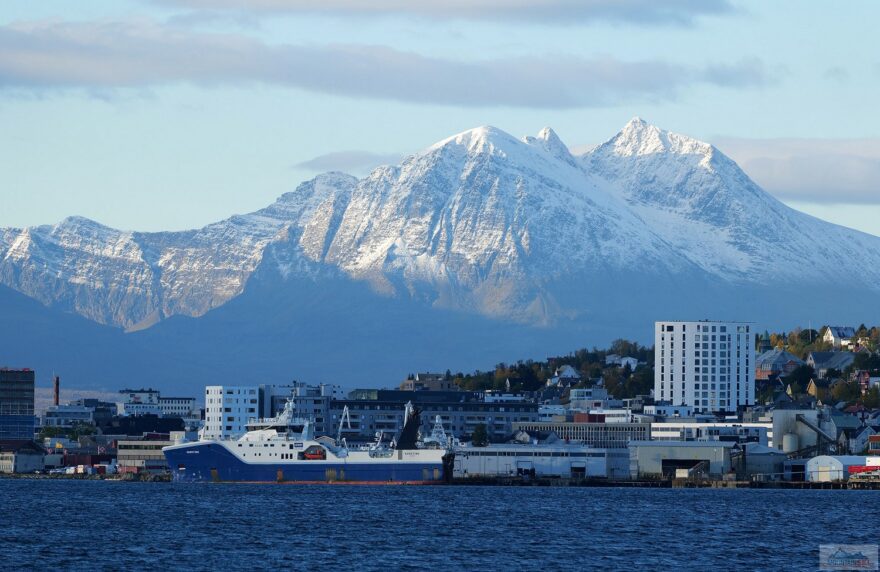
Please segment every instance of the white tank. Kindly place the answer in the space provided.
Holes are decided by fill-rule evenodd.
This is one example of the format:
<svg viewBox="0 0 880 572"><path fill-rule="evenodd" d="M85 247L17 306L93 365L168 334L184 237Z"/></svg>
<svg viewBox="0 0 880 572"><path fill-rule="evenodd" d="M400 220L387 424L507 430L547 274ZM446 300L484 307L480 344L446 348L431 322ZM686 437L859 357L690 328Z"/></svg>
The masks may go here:
<svg viewBox="0 0 880 572"><path fill-rule="evenodd" d="M791 453L799 450L799 439L797 434L790 432L783 435L782 449L784 453Z"/></svg>

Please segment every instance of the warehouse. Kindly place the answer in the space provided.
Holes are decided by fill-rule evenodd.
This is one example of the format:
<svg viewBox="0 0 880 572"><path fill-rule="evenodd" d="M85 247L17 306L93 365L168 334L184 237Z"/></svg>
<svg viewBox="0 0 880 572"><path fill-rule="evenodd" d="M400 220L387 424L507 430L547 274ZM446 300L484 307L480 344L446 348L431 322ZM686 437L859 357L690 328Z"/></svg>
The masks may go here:
<svg viewBox="0 0 880 572"><path fill-rule="evenodd" d="M536 445L519 444L489 445L484 447L464 446L457 448L455 452L454 477L459 478L475 478L495 476L563 477L568 478L607 477L609 473L608 459L605 450L585 446L564 444Z"/></svg>

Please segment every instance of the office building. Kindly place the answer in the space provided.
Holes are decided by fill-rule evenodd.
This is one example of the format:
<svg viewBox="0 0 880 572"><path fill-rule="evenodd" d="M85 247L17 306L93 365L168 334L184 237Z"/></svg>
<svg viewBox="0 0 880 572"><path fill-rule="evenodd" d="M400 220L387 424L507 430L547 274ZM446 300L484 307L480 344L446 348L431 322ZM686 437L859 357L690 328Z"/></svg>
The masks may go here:
<svg viewBox="0 0 880 572"><path fill-rule="evenodd" d="M34 404L34 394L35 374L33 370L27 369L14 369L0 368L0 441L33 440L35 427Z"/></svg>

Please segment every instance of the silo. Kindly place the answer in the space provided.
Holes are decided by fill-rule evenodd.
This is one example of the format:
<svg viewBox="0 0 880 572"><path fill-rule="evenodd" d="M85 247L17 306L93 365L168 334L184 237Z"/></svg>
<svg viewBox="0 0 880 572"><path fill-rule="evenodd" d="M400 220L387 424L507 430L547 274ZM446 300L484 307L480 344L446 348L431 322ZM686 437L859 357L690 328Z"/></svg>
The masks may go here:
<svg viewBox="0 0 880 572"><path fill-rule="evenodd" d="M797 433L789 432L784 434L782 442L782 451L787 454L795 452L799 450L799 439Z"/></svg>

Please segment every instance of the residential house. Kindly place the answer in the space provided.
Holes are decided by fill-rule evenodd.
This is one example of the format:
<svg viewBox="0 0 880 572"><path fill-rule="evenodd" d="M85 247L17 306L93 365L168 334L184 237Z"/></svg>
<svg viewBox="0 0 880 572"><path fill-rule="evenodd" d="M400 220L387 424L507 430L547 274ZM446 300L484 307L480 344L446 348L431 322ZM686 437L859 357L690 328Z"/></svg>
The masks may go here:
<svg viewBox="0 0 880 572"><path fill-rule="evenodd" d="M805 362L793 354L784 350L776 348L762 353L756 359L755 380L766 380L775 374L776 376L784 377L790 374L799 367L805 364Z"/></svg>
<svg viewBox="0 0 880 572"><path fill-rule="evenodd" d="M820 378L826 378L829 370L835 370L841 373L854 362L855 354L851 352L810 352L807 357L806 364L813 368Z"/></svg>
<svg viewBox="0 0 880 572"><path fill-rule="evenodd" d="M636 358L627 356L621 356L617 354L610 354L606 357L605 362L606 366L616 365L622 368L628 366L630 367L630 370L634 371L638 365L638 361Z"/></svg>
<svg viewBox="0 0 880 572"><path fill-rule="evenodd" d="M863 427L850 439L849 446L849 451L854 454L862 454L867 450L870 437L880 435L880 426L872 426L868 425Z"/></svg>
<svg viewBox="0 0 880 572"><path fill-rule="evenodd" d="M807 386L806 393L814 397L819 401L826 401L830 395L831 385L831 381L826 379L811 379Z"/></svg>
<svg viewBox="0 0 880 572"><path fill-rule="evenodd" d="M570 365L564 365L556 369L554 377L548 379L547 384L548 387L556 386L557 387L570 387L581 382L581 375Z"/></svg>
<svg viewBox="0 0 880 572"><path fill-rule="evenodd" d="M618 364L621 357L620 355L616 354L608 354L605 358L605 365L608 366L614 365Z"/></svg>
<svg viewBox="0 0 880 572"><path fill-rule="evenodd" d="M828 326L823 335L823 341L831 344L835 348L839 349L841 348L850 349L853 345L855 334L855 329L851 327L837 326Z"/></svg>
<svg viewBox="0 0 880 572"><path fill-rule="evenodd" d="M880 376L871 376L870 372L863 370L856 370L852 375L852 379L860 385L862 395L866 394L869 390L878 385L880 385Z"/></svg>

